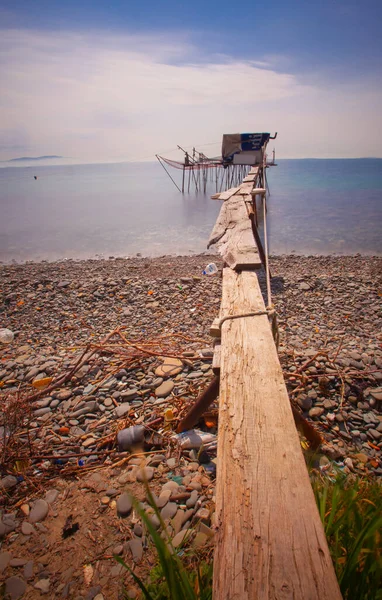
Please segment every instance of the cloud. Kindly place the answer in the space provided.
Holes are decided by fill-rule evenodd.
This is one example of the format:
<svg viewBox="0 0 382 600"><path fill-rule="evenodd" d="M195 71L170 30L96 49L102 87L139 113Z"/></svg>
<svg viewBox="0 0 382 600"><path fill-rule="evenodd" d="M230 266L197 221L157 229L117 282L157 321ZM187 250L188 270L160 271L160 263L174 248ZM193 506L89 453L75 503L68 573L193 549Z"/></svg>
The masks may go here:
<svg viewBox="0 0 382 600"><path fill-rule="evenodd" d="M254 61L235 60L226 55L207 58L205 50L193 45L189 35L113 35L100 32L79 33L61 32L46 33L20 30L3 30L0 35L1 122L0 136L8 142L0 147L0 159L9 158L13 147L23 145L32 154L57 154L74 157L86 161L136 159L153 156L172 146L220 140L222 133L240 131L280 131L277 146L279 156L342 156L381 155L381 132L375 125L381 99L381 87L371 83L366 90L357 81L335 86L322 83L314 85L291 73L280 72L261 56L254 57Z"/></svg>

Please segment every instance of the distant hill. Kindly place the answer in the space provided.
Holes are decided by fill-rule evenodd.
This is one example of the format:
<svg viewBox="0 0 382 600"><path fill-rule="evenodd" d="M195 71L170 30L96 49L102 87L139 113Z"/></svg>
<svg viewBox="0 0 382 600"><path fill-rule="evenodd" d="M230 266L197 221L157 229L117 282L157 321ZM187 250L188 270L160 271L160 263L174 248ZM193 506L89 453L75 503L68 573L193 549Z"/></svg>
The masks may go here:
<svg viewBox="0 0 382 600"><path fill-rule="evenodd" d="M59 159L63 158L62 156L52 155L46 155L48 156L32 157L20 157L12 159L6 162L13 162L32 161L37 161L51 159Z"/></svg>

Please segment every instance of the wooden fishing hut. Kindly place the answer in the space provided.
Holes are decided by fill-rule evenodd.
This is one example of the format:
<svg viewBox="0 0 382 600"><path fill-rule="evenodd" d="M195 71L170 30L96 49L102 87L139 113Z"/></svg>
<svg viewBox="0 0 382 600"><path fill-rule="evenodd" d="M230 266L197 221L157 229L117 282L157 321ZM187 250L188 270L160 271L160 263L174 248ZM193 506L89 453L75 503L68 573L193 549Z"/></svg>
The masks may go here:
<svg viewBox="0 0 382 600"><path fill-rule="evenodd" d="M184 160L180 161L167 158L157 154L156 158L175 186L181 193L199 192L206 193L210 186L214 187L216 192L220 192L225 188L229 188L240 183L249 172L251 165L263 163L262 154L265 149L269 139L276 139L277 132L273 138L269 134L231 134L223 136L222 156L210 157L193 147L190 153L178 144L177 149L184 154ZM176 171L181 173L181 181L174 179ZM174 170L174 178L169 171L168 167ZM242 160L237 160L240 154Z"/></svg>
<svg viewBox="0 0 382 600"><path fill-rule="evenodd" d="M237 165L254 163L240 185L212 197L223 202L207 246L216 245L224 261L221 305L219 315L211 326L211 335L215 337L215 350L213 364L215 379L181 424L180 429L191 427L203 410L219 395L218 452L216 499L217 528L214 561L213 599L219 600L338 600L341 595L307 471L277 351L277 321L271 298L271 278L268 260L266 220L265 151L268 138L263 138L264 134L252 134L262 144L260 149L248 149L235 136L223 136L223 150L236 142L239 146L231 155L232 163ZM261 198L264 222L264 248L260 242L256 220L256 198ZM267 282L267 306L264 302L257 275L262 266L265 270Z"/></svg>

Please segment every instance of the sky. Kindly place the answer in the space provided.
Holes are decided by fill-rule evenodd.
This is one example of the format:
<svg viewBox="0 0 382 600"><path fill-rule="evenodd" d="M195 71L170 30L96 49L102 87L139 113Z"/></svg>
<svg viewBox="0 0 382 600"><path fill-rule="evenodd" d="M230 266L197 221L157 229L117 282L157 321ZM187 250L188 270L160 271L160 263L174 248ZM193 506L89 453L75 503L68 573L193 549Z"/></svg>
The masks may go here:
<svg viewBox="0 0 382 600"><path fill-rule="evenodd" d="M233 1L223 0L164 1L112 0L0 0L0 161L21 156L58 155L83 162L139 160L154 160L156 152L175 159L177 143L187 149L193 146L211 156L220 154L222 133L277 131L276 156L286 158L382 157L382 38L380 31L382 4L381 0L313 0Z"/></svg>

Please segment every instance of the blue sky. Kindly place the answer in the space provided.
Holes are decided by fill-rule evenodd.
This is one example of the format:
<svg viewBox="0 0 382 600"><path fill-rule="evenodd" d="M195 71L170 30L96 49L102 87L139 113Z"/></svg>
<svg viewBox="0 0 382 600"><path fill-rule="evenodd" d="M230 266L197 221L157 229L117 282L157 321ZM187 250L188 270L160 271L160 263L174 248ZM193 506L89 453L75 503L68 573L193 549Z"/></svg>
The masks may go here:
<svg viewBox="0 0 382 600"><path fill-rule="evenodd" d="M2 0L0 10L1 107L2 111L0 156L3 160L15 153L65 154L84 160L119 160L145 157L176 145L219 141L224 131L279 130L277 149L282 156L382 156L381 136L382 46L382 2L376 0L290 1L257 2L195 1L191 2L159 1L133 2L89 0L33 1Z"/></svg>

